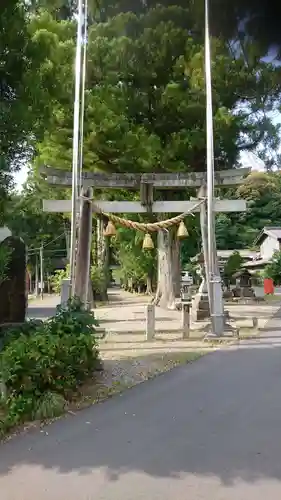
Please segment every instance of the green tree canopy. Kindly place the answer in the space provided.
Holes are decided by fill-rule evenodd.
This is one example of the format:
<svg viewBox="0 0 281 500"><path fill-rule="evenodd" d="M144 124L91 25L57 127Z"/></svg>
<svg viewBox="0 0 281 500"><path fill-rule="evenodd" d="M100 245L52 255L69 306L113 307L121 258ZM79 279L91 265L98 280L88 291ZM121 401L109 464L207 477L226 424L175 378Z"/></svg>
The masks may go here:
<svg viewBox="0 0 281 500"><path fill-rule="evenodd" d="M231 279L236 272L240 270L243 262L243 259L238 251L234 251L232 255L228 258L224 266L224 268L223 273L226 278Z"/></svg>
<svg viewBox="0 0 281 500"><path fill-rule="evenodd" d="M247 201L247 212L239 214L218 214L216 222L216 232L219 249L238 249L248 247L252 247L255 239L264 226L281 226L281 177L280 172L261 172L253 171L245 180L243 184L236 191L231 193L234 198L240 197Z"/></svg>
<svg viewBox="0 0 281 500"><path fill-rule="evenodd" d="M7 190L12 184L12 174L31 161L35 153L38 141L42 140L44 134L50 123L53 112L53 103L56 99L58 90L60 90L59 98L63 99L62 85L63 75L60 71L58 55L66 38L67 43L71 43L71 32L74 28L70 23L54 23L51 31L44 23L44 14L37 16L29 12L29 4L20 0L4 0L1 4L0 35L0 97L1 101L0 140L0 223L3 224L4 210L7 205ZM70 65L74 55L68 51ZM60 30L60 38L56 38L56 30ZM59 47L55 45L60 41ZM39 26L36 22L40 19ZM62 83L58 84L60 78Z"/></svg>
<svg viewBox="0 0 281 500"><path fill-rule="evenodd" d="M43 212L42 199L54 198L53 190L47 186L31 174L21 193L17 194L12 194L6 208L5 222L15 235L22 238L28 248L31 264L35 263L35 255L39 253L39 248L43 245L45 249L44 253L45 271L52 272L58 262L67 257L67 243L69 239L70 227L70 223L67 214L55 214ZM58 192L56 195L62 198L69 193L62 193Z"/></svg>
<svg viewBox="0 0 281 500"><path fill-rule="evenodd" d="M84 165L86 169L98 169L106 171L162 171L205 170L205 99L203 38L200 33L192 34L193 25L202 21L196 10L192 10L190 3L186 9L176 6L151 8L140 15L130 13L120 14L106 22L92 25L89 34L85 123L85 146ZM217 40L213 40L213 66L215 153L216 169L231 167L236 163L240 149L254 149L273 129L263 113L257 113L261 108L274 109L276 99L280 92L279 69L255 59L250 68L246 66L243 57L233 58L227 45ZM35 38L40 35L44 40L48 63L51 67L56 96L52 102L52 118L38 147L40 161L61 168L69 168L71 158L73 66L74 46L72 22L56 22L46 13L32 25L35 30ZM52 46L56 42L55 54L50 49L50 41ZM41 67L45 68L47 62L43 59ZM64 77L62 84L61 71ZM73 35L67 40L67 35Z"/></svg>
<svg viewBox="0 0 281 500"><path fill-rule="evenodd" d="M281 284L281 252L275 252L272 258L270 263L265 267L263 274L265 278L269 278L273 280L274 284L278 286L279 285Z"/></svg>

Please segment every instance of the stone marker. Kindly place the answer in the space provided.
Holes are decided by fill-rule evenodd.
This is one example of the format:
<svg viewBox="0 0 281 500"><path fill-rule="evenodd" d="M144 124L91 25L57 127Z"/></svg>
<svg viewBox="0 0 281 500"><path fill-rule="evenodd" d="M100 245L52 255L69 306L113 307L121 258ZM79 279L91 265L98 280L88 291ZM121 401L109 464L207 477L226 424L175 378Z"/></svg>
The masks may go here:
<svg viewBox="0 0 281 500"><path fill-rule="evenodd" d="M0 243L0 252L7 253L8 259L8 264L6 269L4 278L0 283L0 324L11 323L21 323L25 321L27 301L26 290L26 248L24 243L20 238L9 236Z"/></svg>
<svg viewBox="0 0 281 500"><path fill-rule="evenodd" d="M71 296L71 282L69 278L65 279L63 279L61 283L61 305L66 305Z"/></svg>
<svg viewBox="0 0 281 500"><path fill-rule="evenodd" d="M150 304L146 306L146 340L149 341L153 340L155 335L155 308L154 304Z"/></svg>
<svg viewBox="0 0 281 500"><path fill-rule="evenodd" d="M182 306L182 325L183 339L188 339L190 336L190 304L186 303L183 303Z"/></svg>

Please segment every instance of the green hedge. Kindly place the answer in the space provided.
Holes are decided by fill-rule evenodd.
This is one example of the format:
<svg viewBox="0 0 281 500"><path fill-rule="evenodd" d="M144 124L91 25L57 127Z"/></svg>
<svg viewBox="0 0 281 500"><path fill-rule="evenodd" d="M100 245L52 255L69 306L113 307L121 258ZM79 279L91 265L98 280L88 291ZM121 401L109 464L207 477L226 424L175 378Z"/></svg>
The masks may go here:
<svg viewBox="0 0 281 500"><path fill-rule="evenodd" d="M28 419L52 417L62 412L67 400L71 398L78 386L93 374L100 365L98 348L94 328L97 324L92 314L83 309L79 301L72 299L65 308L59 307L55 316L32 330L32 334L20 333L17 338L13 335L5 337L9 339L0 354L0 374L2 390L0 424L2 432Z"/></svg>

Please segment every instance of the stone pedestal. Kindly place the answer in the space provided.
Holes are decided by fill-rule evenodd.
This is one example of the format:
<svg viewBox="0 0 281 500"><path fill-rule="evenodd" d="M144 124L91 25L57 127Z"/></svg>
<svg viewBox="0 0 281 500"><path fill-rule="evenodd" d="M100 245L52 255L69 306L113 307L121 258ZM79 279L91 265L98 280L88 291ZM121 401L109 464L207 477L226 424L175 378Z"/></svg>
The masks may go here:
<svg viewBox="0 0 281 500"><path fill-rule="evenodd" d="M209 301L206 282L205 278L203 278L200 286L198 291L192 300L191 314L191 318L193 322L198 321L202 321L209 318L210 316Z"/></svg>
<svg viewBox="0 0 281 500"><path fill-rule="evenodd" d="M70 298L71 296L71 284L70 279L66 278L68 279L63 279L61 283L61 305L65 306Z"/></svg>
<svg viewBox="0 0 281 500"><path fill-rule="evenodd" d="M232 290L233 296L237 298L255 298L255 293L252 287L250 286L238 286Z"/></svg>
<svg viewBox="0 0 281 500"><path fill-rule="evenodd" d="M4 240L0 242L0 249L3 256L3 262L0 279L0 324L9 323L23 323L25 320L26 309L27 305L26 284L26 247L24 243L19 237L7 236ZM8 229L6 232L6 228L2 229L2 237L10 233Z"/></svg>

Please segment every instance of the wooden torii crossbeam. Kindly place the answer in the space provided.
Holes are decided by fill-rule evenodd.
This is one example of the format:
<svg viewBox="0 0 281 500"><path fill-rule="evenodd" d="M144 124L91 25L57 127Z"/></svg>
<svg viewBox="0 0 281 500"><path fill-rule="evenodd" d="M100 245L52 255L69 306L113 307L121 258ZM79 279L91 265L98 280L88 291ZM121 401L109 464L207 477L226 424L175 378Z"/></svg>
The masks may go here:
<svg viewBox="0 0 281 500"><path fill-rule="evenodd" d="M84 172L82 176L82 184L84 188L92 187L97 189L104 188L122 188L139 189L142 183L151 184L154 188L163 189L196 187L200 187L207 182L206 172L167 173L162 173L152 174L146 173L142 174L120 173L105 174L98 172ZM215 172L215 185L229 187L241 184L245 176L249 174L250 168L240 168ZM72 176L71 172L52 168L47 166L43 166L39 168L41 176L46 178L47 182L52 185L68 187L72 186Z"/></svg>
<svg viewBox="0 0 281 500"><path fill-rule="evenodd" d="M146 213L149 209L137 201L96 201L95 199L92 211L98 213L104 212L111 213ZM199 200L194 197L193 201L159 201L152 204L150 211L154 213L180 213L189 212ZM242 212L246 210L246 202L243 200L216 200L215 205L215 212ZM45 212L58 213L71 213L71 200L43 200L43 209ZM194 210L194 212L199 212L199 207Z"/></svg>
<svg viewBox="0 0 281 500"><path fill-rule="evenodd" d="M181 189L190 187L199 188L206 183L206 176L205 172L145 174L106 174L100 173L84 172L82 178L82 184L84 188L92 187L97 189L104 188L121 188L140 189L142 184L148 184L156 189ZM133 201L103 201L95 200L94 212L102 211L112 213L145 213L148 211L155 213L180 213L187 212L192 209L197 200L191 201L159 201L153 202L149 207L141 202ZM216 172L215 177L215 186L228 187L241 184L245 176L249 173L250 169L245 168ZM48 167L41 167L40 171L42 176L44 176L49 184L58 186L71 187L72 183L72 179L71 172L55 169ZM216 200L215 207L216 212L242 212L246 210L246 202L240 199L238 200ZM60 212L71 213L71 200L43 200L43 210L47 212Z"/></svg>

